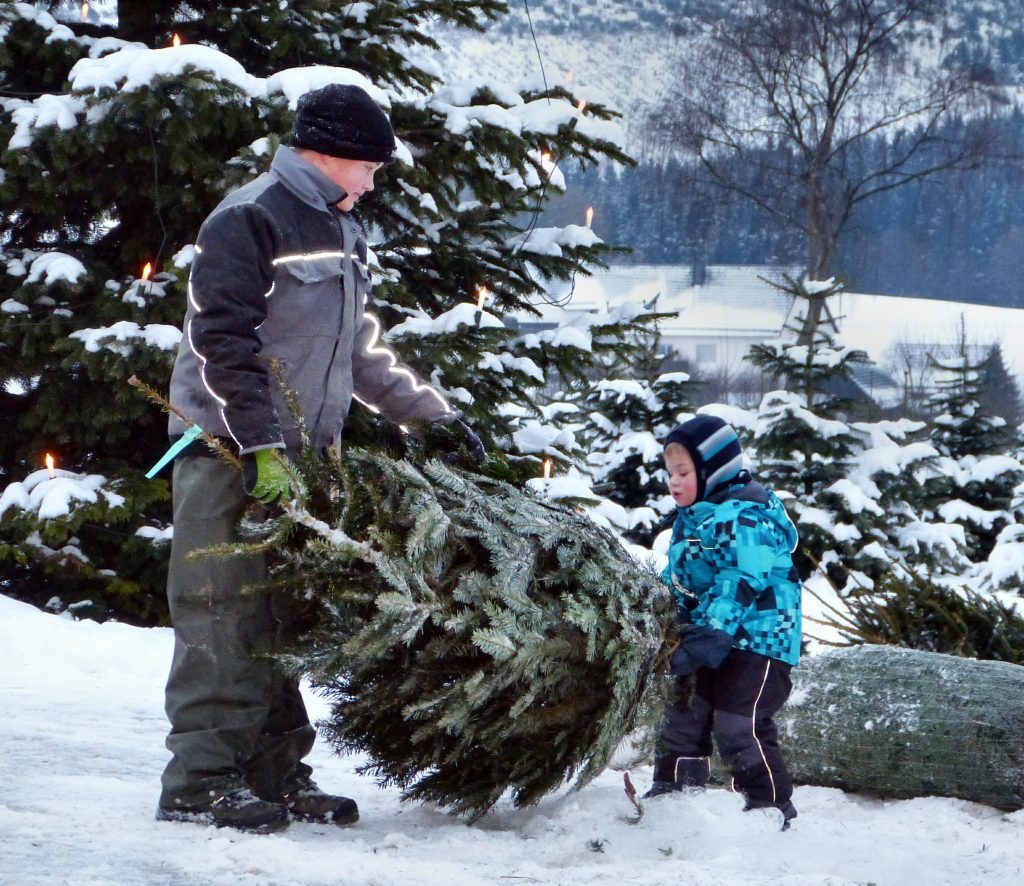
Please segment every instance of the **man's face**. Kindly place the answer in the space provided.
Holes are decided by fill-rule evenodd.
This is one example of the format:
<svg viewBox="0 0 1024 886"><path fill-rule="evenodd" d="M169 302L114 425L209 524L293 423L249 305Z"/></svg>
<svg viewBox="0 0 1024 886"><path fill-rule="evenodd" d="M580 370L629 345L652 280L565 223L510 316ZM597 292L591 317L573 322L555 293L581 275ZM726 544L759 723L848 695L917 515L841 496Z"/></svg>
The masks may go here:
<svg viewBox="0 0 1024 886"><path fill-rule="evenodd" d="M375 162L334 157L320 154L319 167L331 180L345 191L347 195L338 205L339 209L346 212L351 210L362 195L374 189L374 175L382 164Z"/></svg>
<svg viewBox="0 0 1024 886"><path fill-rule="evenodd" d="M693 460L687 449L678 443L670 443L666 448L664 454L665 467L668 474L668 490L677 506L686 507L693 504L697 499L698 478Z"/></svg>

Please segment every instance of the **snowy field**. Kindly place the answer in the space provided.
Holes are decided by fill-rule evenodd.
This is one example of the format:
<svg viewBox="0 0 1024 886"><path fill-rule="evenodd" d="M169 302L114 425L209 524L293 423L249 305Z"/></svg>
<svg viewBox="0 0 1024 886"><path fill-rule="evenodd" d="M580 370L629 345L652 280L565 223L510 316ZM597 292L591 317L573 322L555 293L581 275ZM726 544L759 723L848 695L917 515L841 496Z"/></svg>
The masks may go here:
<svg viewBox="0 0 1024 886"><path fill-rule="evenodd" d="M743 814L739 797L719 788L697 797L672 797L649 803L641 823L631 826L620 772L609 771L581 792L563 791L526 810L503 806L472 827L433 807L402 805L396 790L384 790L354 772L357 759L335 757L319 742L312 758L322 785L355 797L363 820L347 829L301 824L275 835L259 836L153 820L160 772L165 762L162 689L172 644L170 630L73 621L0 597L0 884L72 884L76 886L123 886L141 884L298 886L302 884L381 884L443 886L486 884L698 884L702 886L867 886L1010 886L1024 881L1024 811L1008 814L964 801L934 798L889 803L818 787L799 787L794 798L801 814L787 833L761 813ZM650 768L638 768L632 778L642 788L650 782ZM311 697L312 712L323 714L323 705Z"/></svg>

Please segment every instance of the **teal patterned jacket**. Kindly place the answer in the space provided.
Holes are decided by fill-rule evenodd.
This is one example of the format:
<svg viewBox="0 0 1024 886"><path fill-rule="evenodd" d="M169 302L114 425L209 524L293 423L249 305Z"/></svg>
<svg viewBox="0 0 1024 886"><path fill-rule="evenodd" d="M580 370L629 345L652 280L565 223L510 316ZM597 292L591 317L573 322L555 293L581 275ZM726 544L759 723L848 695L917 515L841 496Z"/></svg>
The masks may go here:
<svg viewBox="0 0 1024 886"><path fill-rule="evenodd" d="M754 652L795 666L799 661L802 623L801 614L802 585L791 558L798 541L797 532L776 495L754 481L734 486L715 496L716 501L703 500L677 510L669 552L669 562L661 577L673 589L682 610L686 610L695 629L690 638L684 630L682 649L690 648L694 666L717 666L726 652L705 654L697 637L721 636L727 645L730 636L733 647Z"/></svg>

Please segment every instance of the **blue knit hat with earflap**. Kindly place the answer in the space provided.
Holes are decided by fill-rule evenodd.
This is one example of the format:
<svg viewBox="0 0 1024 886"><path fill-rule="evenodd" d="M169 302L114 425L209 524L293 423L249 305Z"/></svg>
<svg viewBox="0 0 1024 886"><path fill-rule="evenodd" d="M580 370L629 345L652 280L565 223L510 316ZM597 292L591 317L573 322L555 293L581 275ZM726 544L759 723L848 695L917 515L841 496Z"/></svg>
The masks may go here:
<svg viewBox="0 0 1024 886"><path fill-rule="evenodd" d="M676 442L686 449L693 460L698 480L696 501L706 500L733 484L750 482L751 476L743 467L743 456L739 439L734 429L722 419L709 415L699 415L675 427L665 438L664 447Z"/></svg>

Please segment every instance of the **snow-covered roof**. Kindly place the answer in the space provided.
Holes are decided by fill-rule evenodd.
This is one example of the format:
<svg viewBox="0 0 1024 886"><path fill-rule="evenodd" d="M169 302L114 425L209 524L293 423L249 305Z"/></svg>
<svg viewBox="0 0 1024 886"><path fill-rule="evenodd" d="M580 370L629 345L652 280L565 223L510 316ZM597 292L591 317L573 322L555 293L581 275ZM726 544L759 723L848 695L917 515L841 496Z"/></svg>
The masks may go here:
<svg viewBox="0 0 1024 886"><path fill-rule="evenodd" d="M792 299L772 284L783 284L785 275L800 276L802 271L797 267L718 265L710 265L699 269L689 265L663 265L641 264L612 266L576 282L572 303L592 301L619 304L629 301L648 301L657 296L659 309L669 309L677 302L689 303L696 297L728 306L787 312Z"/></svg>
<svg viewBox="0 0 1024 886"><path fill-rule="evenodd" d="M801 269L789 267L711 265L704 268L702 285L694 285L694 267L687 265L629 265L596 271L591 277L577 278L570 299L562 292L559 307L544 306L544 320L556 323L563 312L604 311L626 303L649 303L656 295L658 311L677 313L678 317L664 321L660 330L666 338L698 338L715 336L744 338L777 336L791 313L792 298L765 281L782 281L785 274L800 279ZM829 300L829 312L839 325L839 343L866 351L871 359L883 366L890 362L895 348L946 356L964 333L973 352L1000 343L1008 370L1024 383L1024 310L933 299L845 292Z"/></svg>
<svg viewBox="0 0 1024 886"><path fill-rule="evenodd" d="M791 267L713 265L696 270L690 265L645 265L613 266L576 281L570 298L556 310L544 305L544 319L552 323L562 308L567 311L605 311L624 304L656 305L658 312L677 314L675 318L664 321L661 328L664 336L719 336L774 337L779 333L791 310L793 298L772 285L771 281L782 283L785 275L799 276L802 269Z"/></svg>

